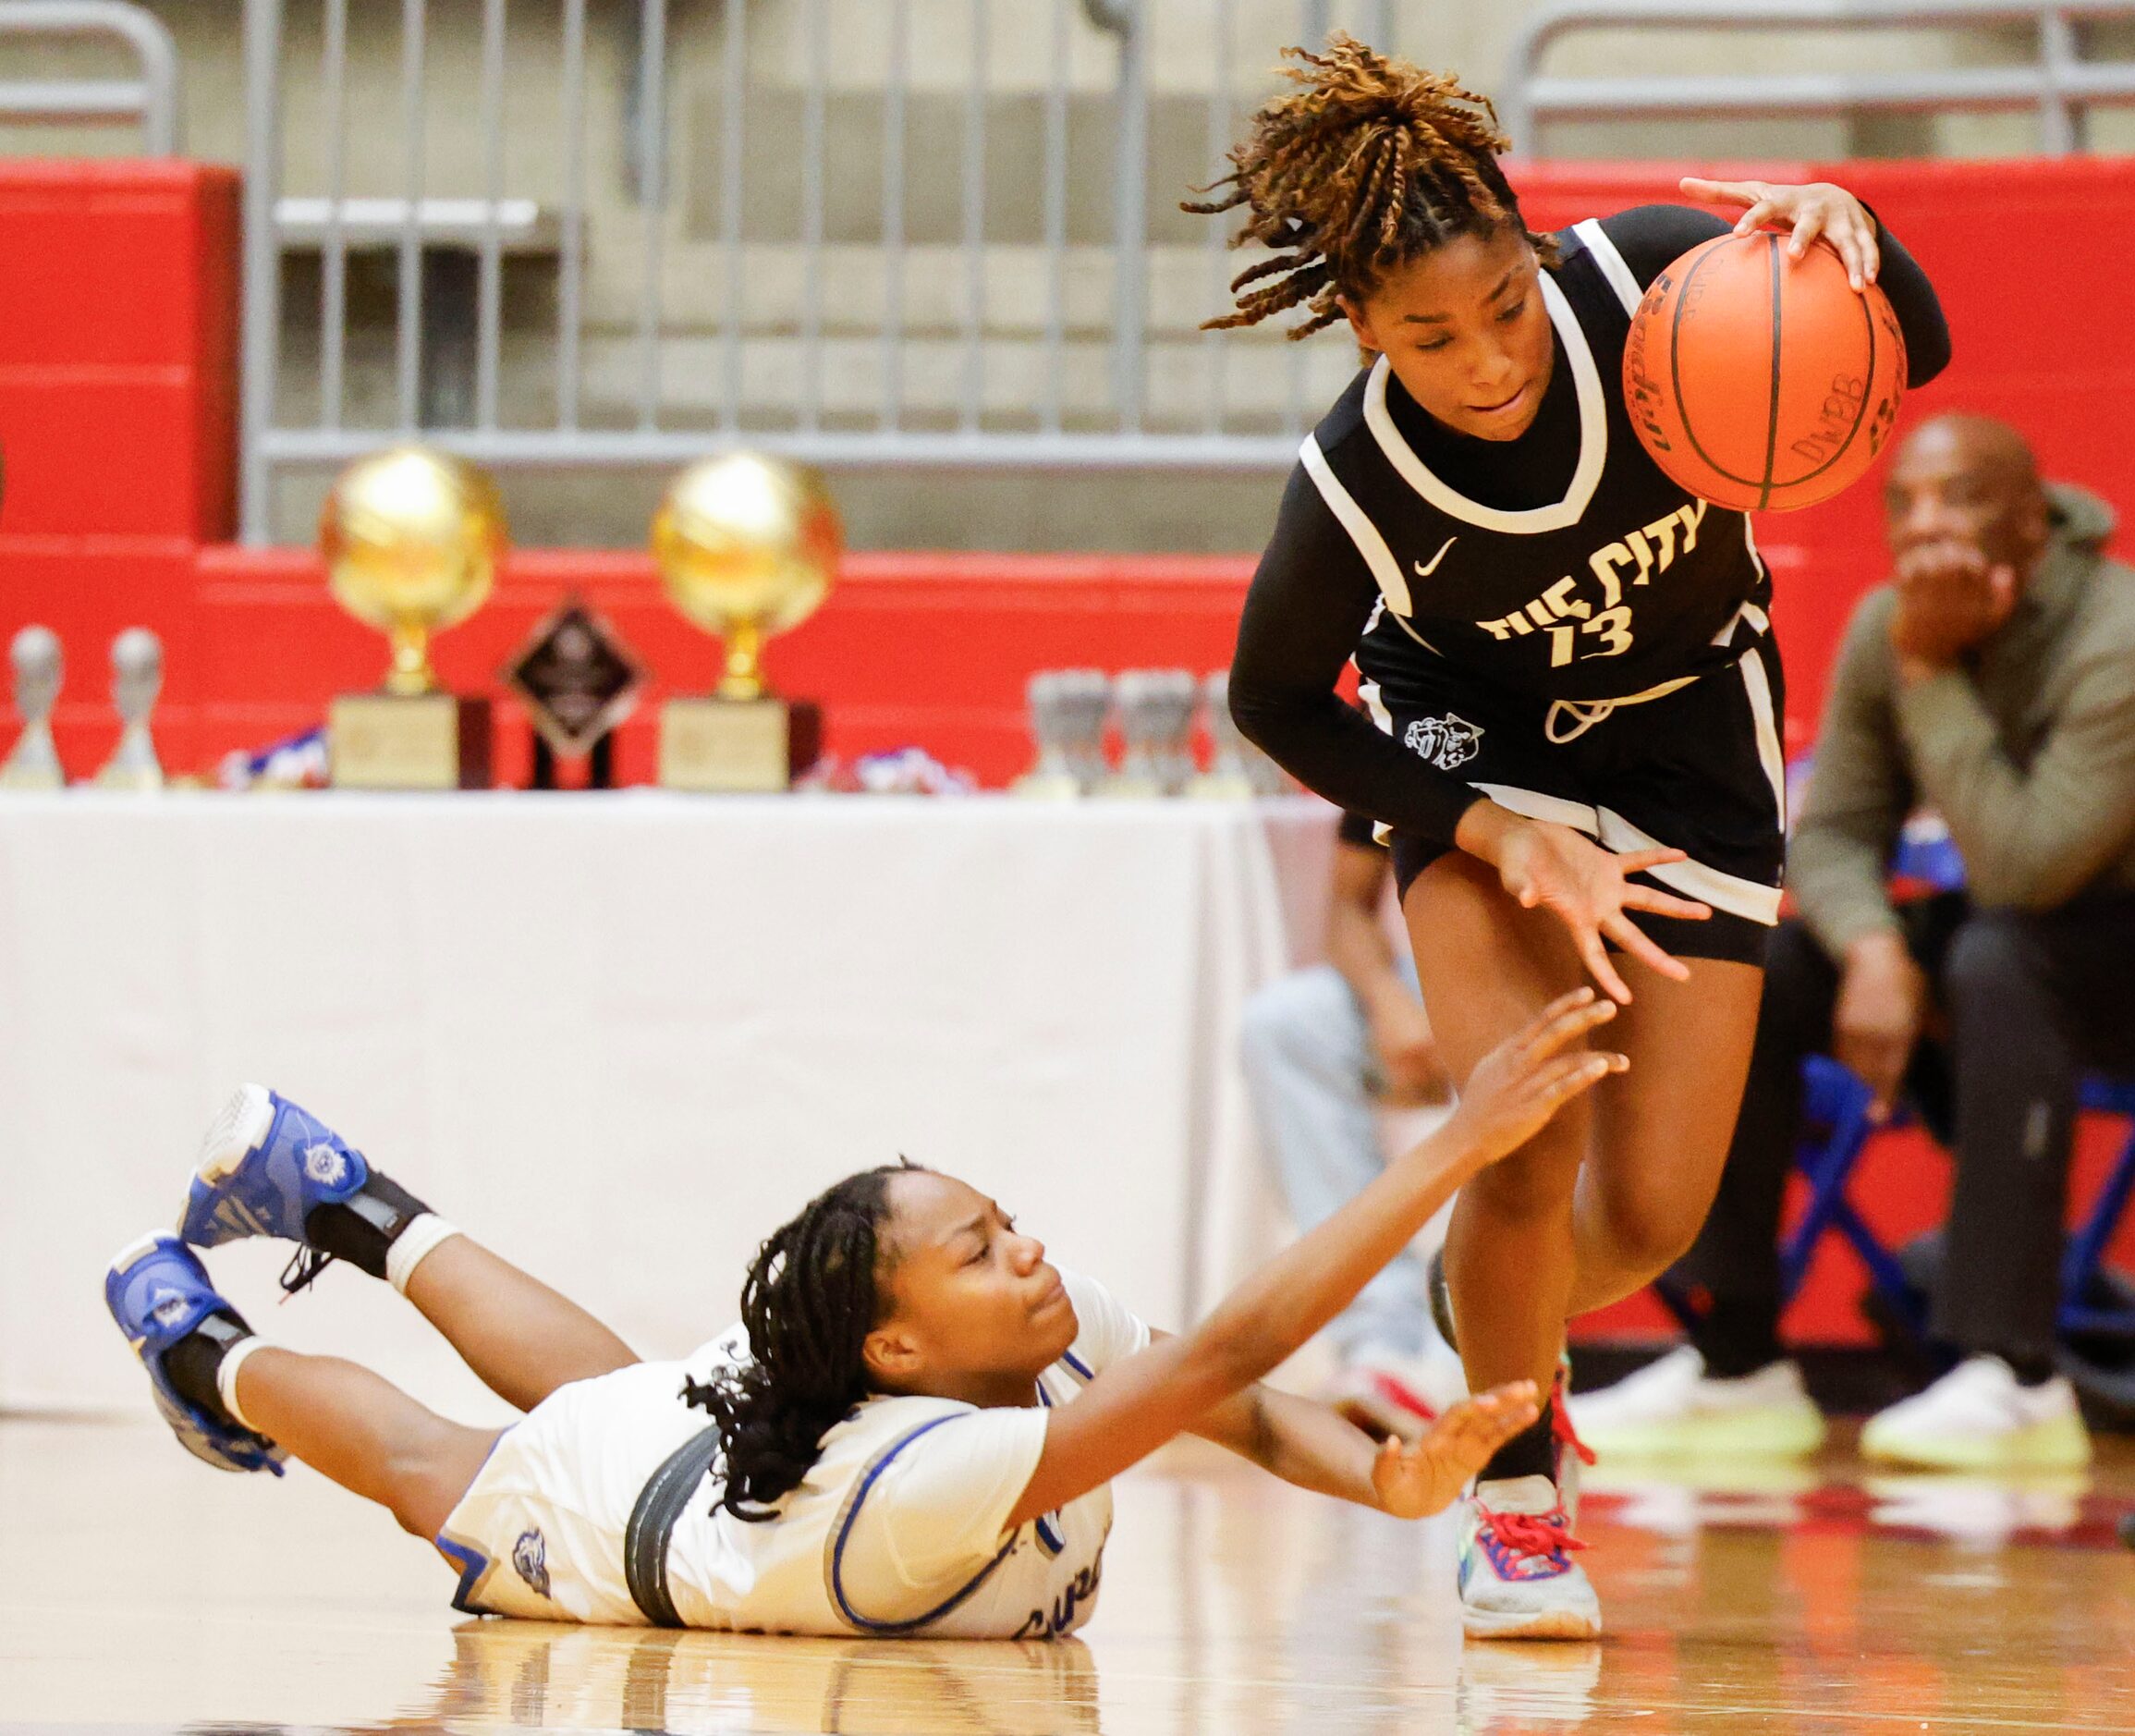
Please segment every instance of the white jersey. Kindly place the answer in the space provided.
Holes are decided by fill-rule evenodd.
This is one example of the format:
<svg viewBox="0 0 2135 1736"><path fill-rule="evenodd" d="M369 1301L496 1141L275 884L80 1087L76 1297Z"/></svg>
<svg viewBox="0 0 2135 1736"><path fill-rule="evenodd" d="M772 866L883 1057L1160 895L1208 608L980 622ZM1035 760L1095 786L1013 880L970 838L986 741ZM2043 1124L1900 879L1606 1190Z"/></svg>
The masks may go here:
<svg viewBox="0 0 2135 1736"><path fill-rule="evenodd" d="M1049 1409L1073 1400L1097 1372L1150 1343L1149 1328L1092 1279L1062 1271L1080 1326L1071 1350L1040 1376L1031 1406L995 1410L919 1397L872 1397L825 1436L820 1460L768 1522L749 1523L718 1506L717 1470L705 1477L673 1534L667 1579L676 1611L689 1627L845 1635L1031 1638L1070 1633L1090 1617L1113 1506L1108 1486L1011 1532L1005 1524L1040 1461ZM642 1363L561 1388L505 1435L438 1535L438 1546L462 1571L456 1605L471 1612L622 1624L644 1621L629 1594L623 1559L626 1527L641 1489L670 1454L707 1427L706 1414L683 1403L682 1387L746 1358L746 1339L738 1326L680 1363Z"/></svg>

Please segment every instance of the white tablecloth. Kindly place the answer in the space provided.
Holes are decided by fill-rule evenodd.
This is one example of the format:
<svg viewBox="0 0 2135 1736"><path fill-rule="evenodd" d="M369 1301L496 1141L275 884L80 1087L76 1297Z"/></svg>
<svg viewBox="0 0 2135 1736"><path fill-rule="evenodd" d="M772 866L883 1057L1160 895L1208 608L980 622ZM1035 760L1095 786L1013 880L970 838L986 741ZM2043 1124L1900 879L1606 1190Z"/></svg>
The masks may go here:
<svg viewBox="0 0 2135 1736"><path fill-rule="evenodd" d="M265 1081L319 1113L440 1211L596 1310L646 1354L679 1354L731 1320L742 1269L760 1239L823 1184L901 1154L969 1178L1161 1325L1190 1320L1279 1229L1254 1156L1235 1062L1236 1014L1246 995L1313 943L1333 817L1320 803L1232 804L561 795L126 797L81 793L0 801L0 1406L93 1409L140 1406L146 1388L100 1305L104 1266L122 1242L174 1219L200 1131L238 1081ZM360 1356L430 1401L470 1418L501 1413L431 1332L385 1288L342 1270L284 1307L272 1284L287 1250L250 1243L210 1257L255 1326L282 1343Z"/></svg>

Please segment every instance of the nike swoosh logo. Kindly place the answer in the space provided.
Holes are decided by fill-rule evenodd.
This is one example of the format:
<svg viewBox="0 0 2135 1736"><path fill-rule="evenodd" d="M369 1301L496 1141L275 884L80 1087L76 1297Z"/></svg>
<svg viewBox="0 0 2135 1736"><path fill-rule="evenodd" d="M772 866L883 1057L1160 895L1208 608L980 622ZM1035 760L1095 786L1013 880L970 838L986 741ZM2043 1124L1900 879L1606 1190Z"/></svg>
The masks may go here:
<svg viewBox="0 0 2135 1736"><path fill-rule="evenodd" d="M1449 537L1428 564L1418 562L1412 563L1416 576L1428 578L1433 575L1453 544L1458 539L1458 532L1455 536Z"/></svg>

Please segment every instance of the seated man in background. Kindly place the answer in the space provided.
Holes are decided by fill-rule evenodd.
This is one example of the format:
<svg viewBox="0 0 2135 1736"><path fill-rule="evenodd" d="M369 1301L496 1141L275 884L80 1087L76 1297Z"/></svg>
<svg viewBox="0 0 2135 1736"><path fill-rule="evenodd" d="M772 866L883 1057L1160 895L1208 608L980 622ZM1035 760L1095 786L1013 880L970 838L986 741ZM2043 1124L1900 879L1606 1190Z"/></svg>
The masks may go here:
<svg viewBox="0 0 2135 1736"><path fill-rule="evenodd" d="M1383 1108L1451 1112L1453 1096L1418 989L1413 965L1392 942L1382 909L1390 875L1389 853L1372 840L1372 822L1345 814L1336 845L1323 965L1292 973L1266 986L1249 1001L1242 1015L1241 1055L1263 1148L1273 1160L1290 1216L1300 1232L1323 1221L1366 1186L1384 1167L1378 1112ZM1413 1438L1467 1389L1460 1363L1432 1326L1423 1265L1432 1234L1444 1238L1443 1213L1421 1242L1381 1272L1325 1330L1343 1365L1327 1400L1372 1433Z"/></svg>
<svg viewBox="0 0 2135 1736"><path fill-rule="evenodd" d="M1788 867L1800 915L1775 932L1749 1083L1715 1207L1680 1272L1712 1298L1692 1344L1572 1407L1580 1432L1596 1448L1807 1450L1822 1426L1780 1345L1777 1242L1786 1178L1800 1126L1803 1056L1830 1052L1864 1079L1885 1116L1905 1090L1948 1094L1957 1170L1931 1331L1961 1357L1949 1375L1869 1421L1860 1442L1868 1457L1930 1465L2066 1465L2087 1461L2090 1447L2069 1383L2054 1373L2055 1327L2067 1181L2080 1070L2135 1060L2128 987L2135 978L2135 573L2101 554L2115 518L2095 495L2040 481L2029 446L2003 422L1953 414L1924 423L1900 448L1885 485L1895 577L1857 606L1837 664ZM1939 811L1967 867L1967 892L1898 909L1886 889L1887 865L1906 817L1920 804Z"/></svg>

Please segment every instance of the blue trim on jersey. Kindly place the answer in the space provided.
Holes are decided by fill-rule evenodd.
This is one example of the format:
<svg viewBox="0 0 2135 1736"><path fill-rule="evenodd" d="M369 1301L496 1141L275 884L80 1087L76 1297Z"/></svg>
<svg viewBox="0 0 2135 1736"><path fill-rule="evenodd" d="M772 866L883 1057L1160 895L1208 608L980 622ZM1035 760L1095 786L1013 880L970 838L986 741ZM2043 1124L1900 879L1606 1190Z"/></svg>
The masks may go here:
<svg viewBox="0 0 2135 1736"><path fill-rule="evenodd" d="M1013 1533L994 1557L972 1579L943 1603L918 1617L903 1621L877 1621L860 1615L852 1607L844 1591L841 1574L843 1551L871 1488L899 1452L934 1428L958 1420L963 1412L930 1420L898 1439L871 1466L858 1486L833 1546L829 1585L842 1620L861 1632L887 1636L909 1633L946 1616L970 1598L1016 1547Z"/></svg>
<svg viewBox="0 0 2135 1736"><path fill-rule="evenodd" d="M434 1540L434 1545L460 1571L451 1601L454 1609L465 1614L479 1616L494 1613L470 1601L471 1594L491 1565L490 1558L472 1546L454 1543L442 1533Z"/></svg>
<svg viewBox="0 0 2135 1736"><path fill-rule="evenodd" d="M461 1571L451 1601L454 1608L469 1615L482 1615L494 1613L467 1602L474 1587L492 1564L491 1559L472 1545L454 1542L443 1529L433 1540L433 1546ZM499 1431L467 1486L470 1493L505 1439L518 1424L513 1424Z"/></svg>
<svg viewBox="0 0 2135 1736"><path fill-rule="evenodd" d="M1094 1371L1074 1355L1071 1350L1063 1353L1060 1361L1086 1384L1095 1378Z"/></svg>

